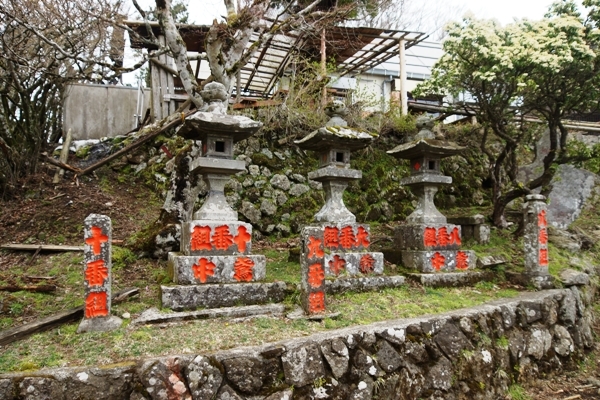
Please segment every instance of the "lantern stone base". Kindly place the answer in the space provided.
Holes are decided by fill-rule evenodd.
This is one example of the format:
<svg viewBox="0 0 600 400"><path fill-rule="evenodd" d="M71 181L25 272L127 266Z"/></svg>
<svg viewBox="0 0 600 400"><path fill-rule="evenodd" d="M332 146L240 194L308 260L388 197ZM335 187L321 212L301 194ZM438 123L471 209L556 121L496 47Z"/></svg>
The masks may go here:
<svg viewBox="0 0 600 400"><path fill-rule="evenodd" d="M103 332L112 331L117 329L121 326L122 322L121 318L114 316L108 316L106 317L84 318L81 322L77 330L77 333L94 332Z"/></svg>
<svg viewBox="0 0 600 400"><path fill-rule="evenodd" d="M496 276L492 271L468 271L466 272L453 272L434 274L407 274L408 278L419 283L423 286L432 287L453 287L470 286L482 281L492 281Z"/></svg>
<svg viewBox="0 0 600 400"><path fill-rule="evenodd" d="M244 305L263 304L273 302L282 302L286 294L286 286L285 282L275 282L273 283L218 284L161 286L161 297L162 307L171 309L175 311L190 310L194 310L200 308L207 308L230 307Z"/></svg>
<svg viewBox="0 0 600 400"><path fill-rule="evenodd" d="M466 250L456 250L448 251L442 250L420 251L404 250L402 253L402 262L405 267L416 270L423 273L433 273L443 271L447 272L462 271L475 268L476 262L476 256L474 251Z"/></svg>
<svg viewBox="0 0 600 400"><path fill-rule="evenodd" d="M264 280L266 272L266 257L262 255L206 256L185 256L180 253L170 252L168 262L168 272L174 283L178 284L189 285L220 283L252 282Z"/></svg>

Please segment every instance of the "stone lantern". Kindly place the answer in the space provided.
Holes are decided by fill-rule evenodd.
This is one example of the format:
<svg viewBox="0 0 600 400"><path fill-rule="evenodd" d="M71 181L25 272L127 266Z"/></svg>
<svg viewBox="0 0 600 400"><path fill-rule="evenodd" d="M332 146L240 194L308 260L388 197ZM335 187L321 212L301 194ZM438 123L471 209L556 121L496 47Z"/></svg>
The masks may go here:
<svg viewBox="0 0 600 400"><path fill-rule="evenodd" d="M178 134L185 138L201 141L202 151L199 157L190 162L190 174L201 174L208 186L209 191L202 207L195 213L192 221L183 221L181 231L181 251L169 253L169 271L178 286L162 286L162 306L180 309L191 309L206 305L215 299L205 299L201 293L207 294L221 292L232 298L234 302L244 303L244 292L239 284L263 280L266 272L266 258L262 255L251 255L251 243L252 225L238 220L238 213L227 203L224 192L224 187L230 176L245 169L245 162L233 159L233 147L234 143L251 136L261 127L261 123L242 116L225 115L227 95L223 85L216 83L209 83L201 93L205 101L204 108L186 119ZM233 299L233 293L238 296L237 300ZM228 286L235 286L234 290Z"/></svg>
<svg viewBox="0 0 600 400"><path fill-rule="evenodd" d="M370 229L367 224L356 224L356 217L344 206L343 193L349 181L362 178L362 171L350 169L350 152L367 147L372 141L375 135L350 129L342 117L345 113L345 106L337 100L325 110L331 118L325 127L318 129L295 143L301 148L318 152L321 168L308 174L309 179L322 182L326 197L326 203L314 217L315 224L304 228L301 233L302 242L300 259L302 271L302 301L305 311L309 314L325 313L325 278L334 278L359 277L372 274L381 274L383 270L383 253L368 252L370 241Z"/></svg>
<svg viewBox="0 0 600 400"><path fill-rule="evenodd" d="M412 214L407 217L406 223L397 228L396 235L396 243L402 251L402 258L404 266L424 272L463 270L474 267L476 259L473 251L460 251L461 239L461 229L459 225L448 224L445 216L438 211L433 200L440 186L450 184L453 178L442 175L440 168L440 162L443 158L458 154L465 149L452 142L434 139L426 124L422 123L422 129L415 140L398 146L387 152L397 158L410 160L411 175L399 181L401 185L409 186L418 198L418 203Z"/></svg>

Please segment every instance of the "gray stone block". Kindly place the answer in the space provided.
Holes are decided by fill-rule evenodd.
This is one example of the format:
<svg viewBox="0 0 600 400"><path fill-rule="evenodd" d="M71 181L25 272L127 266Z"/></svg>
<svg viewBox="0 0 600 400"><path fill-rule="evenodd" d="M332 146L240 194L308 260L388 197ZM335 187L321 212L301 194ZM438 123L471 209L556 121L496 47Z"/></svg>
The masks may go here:
<svg viewBox="0 0 600 400"><path fill-rule="evenodd" d="M358 170L344 168L330 167L325 167L308 173L308 179L321 182L328 180L332 180L332 178L336 180L354 180L362 178L362 172Z"/></svg>
<svg viewBox="0 0 600 400"><path fill-rule="evenodd" d="M131 325L136 325L155 324L184 321L202 319L227 318L238 318L258 316L282 316L285 310L285 306L281 304L265 304L263 305L255 305L236 307L226 307L215 309L207 309L195 311L179 312L173 312L169 313L161 312L156 308L151 308L145 311L137 318L131 322Z"/></svg>
<svg viewBox="0 0 600 400"><path fill-rule="evenodd" d="M571 269L566 269L560 272L560 279L562 283L566 286L570 286L579 285L579 286L588 285L590 281L589 275L585 273Z"/></svg>
<svg viewBox="0 0 600 400"><path fill-rule="evenodd" d="M192 221L182 223L181 240L181 251L186 255L201 255L205 256L250 254L252 241L251 242L252 225L239 221L192 220Z"/></svg>
<svg viewBox="0 0 600 400"><path fill-rule="evenodd" d="M447 220L448 223L459 225L477 225L484 224L485 222L485 218L482 214L477 214L472 216L456 217L448 217Z"/></svg>
<svg viewBox="0 0 600 400"><path fill-rule="evenodd" d="M398 247L403 250L459 250L461 243L461 226L449 224L405 224L396 228L395 233L395 242Z"/></svg>
<svg viewBox="0 0 600 400"><path fill-rule="evenodd" d="M375 291L387 288L396 288L405 284L405 276L380 276L378 277L341 278L339 278L332 280L327 280L325 289L328 294L348 292L358 292Z"/></svg>
<svg viewBox="0 0 600 400"><path fill-rule="evenodd" d="M266 257L262 255L226 256L183 256L176 253L169 253L168 269L173 272L173 279L174 283L182 285L190 285L220 283L251 282L261 281L265 278L266 270Z"/></svg>
<svg viewBox="0 0 600 400"><path fill-rule="evenodd" d="M217 158L199 157L190 162L190 172L194 172L204 174L225 174L227 175L236 173L245 170L245 161Z"/></svg>
<svg viewBox="0 0 600 400"><path fill-rule="evenodd" d="M191 310L203 307L208 308L229 307L242 305L263 304L273 302L280 302L284 299L286 292L286 284L283 282L275 282L273 283L255 283L233 284L216 284L185 286L180 285L176 286L161 286L161 298L162 306L176 311Z"/></svg>
<svg viewBox="0 0 600 400"><path fill-rule="evenodd" d="M448 272L459 270L475 269L476 259L475 251L466 250L452 251L411 251L407 250L402 253L402 257L403 265L408 268L414 269L421 272L427 273L443 271Z"/></svg>
<svg viewBox="0 0 600 400"><path fill-rule="evenodd" d="M325 275L328 277L365 275L374 274L382 274L384 265L383 260L383 253L375 252L367 252L359 253L351 252L343 253L333 252L324 256L324 265Z"/></svg>
<svg viewBox="0 0 600 400"><path fill-rule="evenodd" d="M480 257L478 258L476 263L478 268L492 268L506 263L507 261L504 257L499 255L500 256L486 256Z"/></svg>
<svg viewBox="0 0 600 400"><path fill-rule="evenodd" d="M482 281L493 281L496 277L494 273L487 271L470 271L468 272L455 272L432 274L407 274L408 278L416 281L424 286L431 287L451 287L470 286Z"/></svg>
<svg viewBox="0 0 600 400"><path fill-rule="evenodd" d="M485 224L480 224L482 225L477 225L473 227L474 233L474 238L478 244L485 244L489 243L491 234L491 231L489 226Z"/></svg>

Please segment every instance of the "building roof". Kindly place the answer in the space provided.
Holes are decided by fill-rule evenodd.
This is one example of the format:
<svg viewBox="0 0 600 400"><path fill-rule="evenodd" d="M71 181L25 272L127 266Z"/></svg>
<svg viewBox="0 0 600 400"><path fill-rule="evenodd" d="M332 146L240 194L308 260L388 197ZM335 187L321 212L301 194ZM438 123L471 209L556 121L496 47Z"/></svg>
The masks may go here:
<svg viewBox="0 0 600 400"><path fill-rule="evenodd" d="M399 55L398 42L404 40L407 49L428 38L426 34L418 32L359 27L340 27L334 26L326 29L326 50L328 59L333 59L341 76L352 73L357 75ZM244 96L270 97L277 79L281 76L290 62L294 52L299 51L305 54L312 60L316 61L320 60L320 35L308 35L304 32L291 32L276 35L259 47L246 65L241 69L241 91ZM182 24L177 26L189 52L205 52L204 44L210 25L186 25ZM150 37L144 21L126 21L125 23L142 37ZM135 37L131 37L131 48L139 48L156 49L156 46L149 44ZM157 22L148 23L156 37L160 34L160 28ZM249 47L259 39L256 31L247 46Z"/></svg>

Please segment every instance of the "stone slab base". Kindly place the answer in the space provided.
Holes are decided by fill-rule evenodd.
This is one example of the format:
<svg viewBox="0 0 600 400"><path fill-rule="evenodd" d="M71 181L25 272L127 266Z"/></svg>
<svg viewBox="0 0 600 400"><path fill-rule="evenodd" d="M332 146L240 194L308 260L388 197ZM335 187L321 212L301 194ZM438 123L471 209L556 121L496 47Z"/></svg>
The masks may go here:
<svg viewBox="0 0 600 400"><path fill-rule="evenodd" d="M243 305L263 304L274 302L280 302L284 299L286 292L286 284L283 282L275 282L273 283L216 284L196 285L183 286L181 285L173 286L161 286L161 297L162 307L168 308L175 311L192 310L199 308L208 308L229 307Z"/></svg>
<svg viewBox="0 0 600 400"><path fill-rule="evenodd" d="M181 235L181 252L187 255L203 255L207 256L220 255L250 254L251 250L251 241L252 227L250 224L238 221L193 220L182 224Z"/></svg>
<svg viewBox="0 0 600 400"><path fill-rule="evenodd" d="M425 273L440 272L438 271L452 272L456 270L462 271L475 268L476 260L476 256L474 251L467 250L451 251L415 251L405 250L402 254L402 262L405 267Z"/></svg>
<svg viewBox="0 0 600 400"><path fill-rule="evenodd" d="M424 286L431 287L451 287L470 286L482 281L492 281L497 277L493 272L487 271L470 271L468 272L455 272L435 274L407 274L408 278L417 282Z"/></svg>
<svg viewBox="0 0 600 400"><path fill-rule="evenodd" d="M384 260L383 253L375 252L369 252L367 253L335 253L325 254L324 259L324 266L325 276L332 277L347 275L351 276L373 274L383 274Z"/></svg>
<svg viewBox="0 0 600 400"><path fill-rule="evenodd" d="M168 266L169 274L175 284L188 285L220 283L252 282L264 280L266 272L266 257L262 255L222 256L186 256L173 252L169 253Z"/></svg>
<svg viewBox="0 0 600 400"><path fill-rule="evenodd" d="M237 307L227 307L215 309L210 309L195 311L167 313L160 312L157 308L151 308L145 311L136 319L131 322L132 325L154 324L176 322L191 320L223 318L238 318L258 316L283 316L286 307L282 304L266 304L264 305L256 305Z"/></svg>
<svg viewBox="0 0 600 400"><path fill-rule="evenodd" d="M555 288L555 282L554 278L550 275L531 275L523 273L506 272L507 279L512 283L523 286L527 286L531 285L537 289L542 290Z"/></svg>
<svg viewBox="0 0 600 400"><path fill-rule="evenodd" d="M95 332L103 332L112 331L117 329L121 326L122 322L121 318L114 316L110 316L106 317L84 318L81 322L76 333Z"/></svg>
<svg viewBox="0 0 600 400"><path fill-rule="evenodd" d="M405 276L380 276L378 277L341 278L333 280L327 280L325 290L327 294L341 293L346 292L361 292L374 291L386 288L394 288L399 287L405 284Z"/></svg>

